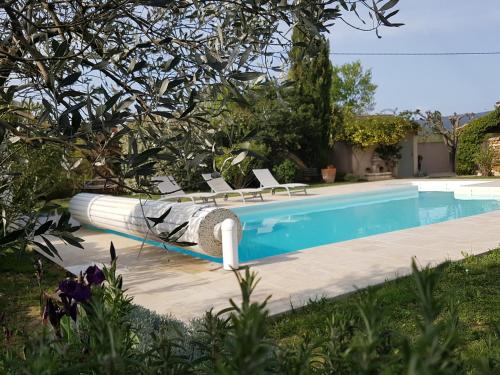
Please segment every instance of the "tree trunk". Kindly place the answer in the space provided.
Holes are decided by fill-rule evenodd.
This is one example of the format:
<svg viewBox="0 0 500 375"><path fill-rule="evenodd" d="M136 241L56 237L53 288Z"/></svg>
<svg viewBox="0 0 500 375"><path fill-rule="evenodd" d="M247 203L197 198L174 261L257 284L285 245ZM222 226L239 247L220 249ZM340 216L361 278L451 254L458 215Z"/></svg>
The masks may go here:
<svg viewBox="0 0 500 375"><path fill-rule="evenodd" d="M452 172L455 173L456 171L456 158L457 148L455 147L451 147L450 152L450 160L452 168Z"/></svg>

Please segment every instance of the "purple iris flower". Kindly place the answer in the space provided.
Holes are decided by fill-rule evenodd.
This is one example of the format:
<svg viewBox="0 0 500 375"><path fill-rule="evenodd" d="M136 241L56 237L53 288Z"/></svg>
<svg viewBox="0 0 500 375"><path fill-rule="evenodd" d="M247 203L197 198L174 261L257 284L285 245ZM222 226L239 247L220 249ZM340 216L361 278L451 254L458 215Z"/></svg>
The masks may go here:
<svg viewBox="0 0 500 375"><path fill-rule="evenodd" d="M65 279L59 283L59 291L64 295L75 300L75 301L82 302L87 301L91 298L91 293L90 286L80 283L74 280L69 279Z"/></svg>
<svg viewBox="0 0 500 375"><path fill-rule="evenodd" d="M91 266L89 266L85 272L85 276L87 281L90 285L94 284L98 285L102 283L105 279L105 275L99 267L95 265Z"/></svg>

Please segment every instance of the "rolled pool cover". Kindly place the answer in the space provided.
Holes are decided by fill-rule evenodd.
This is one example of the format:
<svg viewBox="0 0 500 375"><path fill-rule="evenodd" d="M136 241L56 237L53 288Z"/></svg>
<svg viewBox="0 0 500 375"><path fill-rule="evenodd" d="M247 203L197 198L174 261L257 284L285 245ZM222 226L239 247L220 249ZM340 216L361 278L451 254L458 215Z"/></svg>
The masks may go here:
<svg viewBox="0 0 500 375"><path fill-rule="evenodd" d="M72 216L82 224L86 224L123 233L145 236L162 241L159 234L170 231L188 221L187 229L177 241L197 244L188 248L192 250L214 257L222 257L222 242L215 237L214 229L227 218L233 219L237 223L238 231L238 238L240 242L242 235L242 227L239 218L230 210L202 204L182 203L151 200L142 200L131 198L110 196L101 194L79 193L72 198L69 205L69 210ZM167 210L171 209L170 213L165 217L164 221L154 226L154 222L146 218L160 218Z"/></svg>

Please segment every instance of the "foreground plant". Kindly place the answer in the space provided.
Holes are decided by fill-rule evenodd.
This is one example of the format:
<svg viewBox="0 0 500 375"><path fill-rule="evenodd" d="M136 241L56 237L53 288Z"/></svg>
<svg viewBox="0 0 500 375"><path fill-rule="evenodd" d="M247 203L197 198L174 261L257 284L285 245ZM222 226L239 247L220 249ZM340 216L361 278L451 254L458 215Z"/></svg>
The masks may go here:
<svg viewBox="0 0 500 375"><path fill-rule="evenodd" d="M284 345L273 340L269 334L269 312L267 306L268 298L260 302L251 299L258 282L257 275L248 269L235 273L241 292L241 303L231 299L229 307L218 312L208 311L203 318L189 326L167 320L152 319L157 323L152 324L147 312L134 305L124 291L122 278L116 274L116 257L113 250L113 259L110 267L90 267L80 277L65 279L59 285L57 294L47 301L45 313L51 324L39 335L35 335L21 355L7 345L0 352L0 371L9 374L49 374L70 373L93 374L293 374L418 374L458 374L467 372L457 352L457 332L460 327L454 303L437 300L434 293L439 277L439 270L419 269L412 263L415 284L417 333L411 337L397 331L385 323L377 300L370 289L360 294L356 313L334 313L331 319L316 329L328 332L327 339L314 338L314 332L298 338L294 345ZM492 374L498 371L499 362L492 349L491 355L473 364L479 373ZM498 333L492 330L491 347L498 345Z"/></svg>

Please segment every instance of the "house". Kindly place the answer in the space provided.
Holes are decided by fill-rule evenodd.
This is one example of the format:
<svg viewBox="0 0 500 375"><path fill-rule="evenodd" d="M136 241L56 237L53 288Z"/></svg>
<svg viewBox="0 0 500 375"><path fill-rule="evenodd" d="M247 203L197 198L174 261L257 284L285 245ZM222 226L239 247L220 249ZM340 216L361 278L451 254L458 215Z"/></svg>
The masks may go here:
<svg viewBox="0 0 500 375"><path fill-rule="evenodd" d="M391 129L401 127L401 123L393 121L399 116L375 115L366 115L364 116L356 116L348 121L354 121L354 125L348 125L346 134L336 143L331 155L331 159L336 166L338 174L352 174L369 180L395 177L400 178L406 178L416 176L449 176L454 175L450 150L446 144L443 136L422 127L424 121L416 121L421 127L418 132L407 131L396 144L400 157L395 167L381 159L376 150L381 139L394 139L390 137ZM500 132L491 135L487 142L492 147L497 150L493 170L500 175ZM487 111L462 117L458 125L463 126L472 120L480 118L492 112ZM442 119L444 127L451 130L453 126L449 116L443 116ZM496 102L496 107L500 107L500 102ZM374 132L374 126L379 127Z"/></svg>

